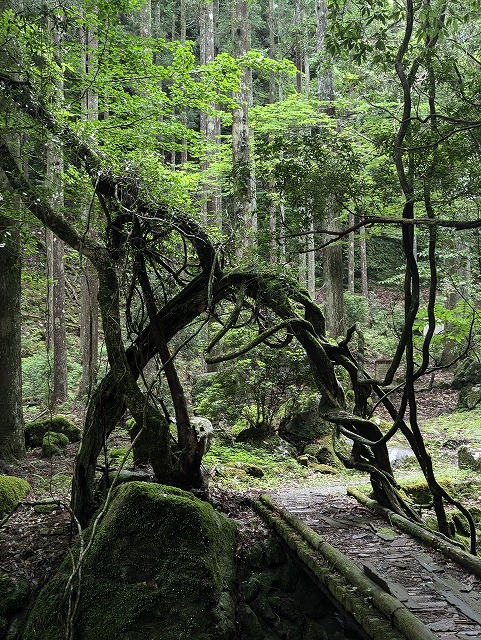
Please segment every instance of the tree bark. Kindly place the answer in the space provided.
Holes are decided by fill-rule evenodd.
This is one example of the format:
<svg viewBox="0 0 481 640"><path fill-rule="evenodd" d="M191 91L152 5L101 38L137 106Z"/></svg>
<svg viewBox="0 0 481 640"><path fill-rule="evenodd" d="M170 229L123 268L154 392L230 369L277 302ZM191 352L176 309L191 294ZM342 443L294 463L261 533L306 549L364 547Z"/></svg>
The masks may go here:
<svg viewBox="0 0 481 640"><path fill-rule="evenodd" d="M0 384L0 462L12 462L23 457L25 453L25 446L23 426L21 361L21 317L20 312L21 290L21 250L19 224L17 217L21 206L20 199L14 196L13 204L16 209L12 217L0 214ZM1 182L5 183L3 173Z"/></svg>
<svg viewBox="0 0 481 640"><path fill-rule="evenodd" d="M79 394L90 396L92 391L96 384L97 380L98 358L98 303L97 299L98 291L98 278L96 272L89 261L84 261L81 283L81 303L80 326L80 342L82 362L82 375L79 390Z"/></svg>
<svg viewBox="0 0 481 640"><path fill-rule="evenodd" d="M200 113L200 128L205 137L207 148L201 168L207 178L202 189L202 207L205 220L208 226L222 227L222 200L220 190L214 180L208 178L209 171L218 153L220 129L220 119L212 114ZM204 65L213 61L215 57L215 31L214 4L213 0L209 0L202 3L200 11L200 62Z"/></svg>
<svg viewBox="0 0 481 640"><path fill-rule="evenodd" d="M330 335L335 338L345 333L343 271L343 262L342 247L335 243L324 248L322 257L323 267L323 295L327 329ZM325 42L328 25L328 8L325 0L316 0L316 16L317 20L316 39L317 54L321 61L318 68L318 98L325 103L322 110L330 116L335 117L335 108L329 104L334 98L332 61L325 48ZM334 196L328 196L326 203L325 221L327 229L334 231L340 231L342 227L337 217ZM330 240L330 236L326 236L326 240Z"/></svg>
<svg viewBox="0 0 481 640"><path fill-rule="evenodd" d="M68 396L65 309L65 294L64 243L49 230L47 234L47 258L49 283L48 290L49 328L49 345L53 350L53 364L52 387L49 402L50 407L53 411L58 405L66 401ZM52 208L60 210L64 207L64 196L63 173L64 169L63 148L50 140L48 144L46 174L46 187L50 194L50 200ZM54 27L52 37L57 47L57 54L58 62L61 62L61 39L58 31ZM63 94L63 81L59 80L56 88L59 94Z"/></svg>
<svg viewBox="0 0 481 640"><path fill-rule="evenodd" d="M355 232L349 233L348 254L348 290L351 294L355 294ZM353 226L355 221L355 217L353 213L349 213L349 227Z"/></svg>
<svg viewBox="0 0 481 640"><path fill-rule="evenodd" d="M49 342L53 355L52 381L49 405L52 409L65 402L68 396L67 381L66 327L65 320L65 284L64 261L64 243L51 232L47 230L47 248L49 284L48 288L49 328Z"/></svg>
<svg viewBox="0 0 481 640"><path fill-rule="evenodd" d="M89 260L84 260L81 281L80 343L82 362L82 375L78 394L90 396L97 381L98 357L98 320L99 314L97 298L98 290L98 275ZM94 78L96 71L94 60L98 47L98 39L94 28L90 29L84 28L80 34L80 40L83 51L82 57L83 69L86 77ZM92 121L98 120L98 95L93 83L88 86L83 99L83 118ZM87 232L92 233L92 219L96 214L95 202L90 201L85 203L85 215Z"/></svg>
<svg viewBox="0 0 481 640"><path fill-rule="evenodd" d="M243 253L243 246L247 247L255 245L255 235L257 231L256 194L256 189L253 163L250 150L250 133L248 117L252 84L251 71L247 69L242 73L239 90L235 96L238 106L233 113L232 133L233 167L232 223L240 235L239 253ZM232 6L232 33L234 54L237 58L244 56L250 48L248 5L248 0L235 0Z"/></svg>

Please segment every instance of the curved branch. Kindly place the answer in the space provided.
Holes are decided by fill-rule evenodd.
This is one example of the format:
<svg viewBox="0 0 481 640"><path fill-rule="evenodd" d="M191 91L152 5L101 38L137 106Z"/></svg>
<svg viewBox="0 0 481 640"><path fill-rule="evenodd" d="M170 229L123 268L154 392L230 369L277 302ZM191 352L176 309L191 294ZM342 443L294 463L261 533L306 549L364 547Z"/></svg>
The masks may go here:
<svg viewBox="0 0 481 640"><path fill-rule="evenodd" d="M214 364L235 359L247 353L251 350L282 329L290 327L291 323L295 322L299 322L299 318L291 318L259 334L256 338L246 345L243 348L228 354L224 354L217 356L205 356L204 359L207 364Z"/></svg>

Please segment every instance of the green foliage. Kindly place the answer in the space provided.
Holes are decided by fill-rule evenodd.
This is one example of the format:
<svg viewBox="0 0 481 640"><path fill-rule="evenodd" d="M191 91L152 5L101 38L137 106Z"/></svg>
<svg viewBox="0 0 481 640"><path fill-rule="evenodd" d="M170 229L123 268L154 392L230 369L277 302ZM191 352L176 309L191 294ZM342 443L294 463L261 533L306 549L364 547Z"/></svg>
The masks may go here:
<svg viewBox="0 0 481 640"><path fill-rule="evenodd" d="M23 397L24 401L30 405L34 405L47 406L51 388L52 364L50 356L43 350L28 356L22 358L22 379ZM78 386L82 372L82 368L79 363L70 358L68 362L68 388L74 391ZM42 348L35 342L33 342L31 348Z"/></svg>
<svg viewBox="0 0 481 640"><path fill-rule="evenodd" d="M278 193L275 197L280 198L291 207L292 218L289 222L290 226L304 230L306 214L313 214L317 222L324 219L328 199L334 192L340 201L353 196L357 187L357 171L359 160L349 131L338 131L335 119L319 111L319 103L301 98L290 98L279 103L258 107L254 111L254 129L258 129L256 140L257 165L256 170L257 179L267 186L274 181Z"/></svg>
<svg viewBox="0 0 481 640"><path fill-rule="evenodd" d="M26 497L30 490L30 484L23 479L12 476L0 475L0 517L12 511L18 504L22 500Z"/></svg>
<svg viewBox="0 0 481 640"><path fill-rule="evenodd" d="M349 327L357 323L361 325L366 325L369 318L369 304L367 299L360 295L354 294L347 291L344 294L344 306L346 325Z"/></svg>
<svg viewBox="0 0 481 640"><path fill-rule="evenodd" d="M298 463L288 445L274 435L257 444L251 443L239 443L223 444L216 439L210 450L204 458L204 464L209 468L215 469L214 480L223 485L235 488L245 488L255 486L259 488L273 488L290 483L316 482L312 472ZM259 468L263 473L256 476L248 472L251 466Z"/></svg>
<svg viewBox="0 0 481 640"><path fill-rule="evenodd" d="M34 405L38 404L45 405L47 402L49 391L49 381L51 374L51 367L47 356L45 352L41 352L22 359L22 375L23 395L24 401Z"/></svg>
<svg viewBox="0 0 481 640"><path fill-rule="evenodd" d="M205 389L199 393L196 399L196 410L199 415L206 416L215 423L219 423L230 433L234 435L244 428L253 427L269 432L275 429L287 403L294 405L302 401L303 396L310 393L312 383L306 358L299 345L292 343L287 348L275 349L263 345L256 347L240 358L223 365L221 370L213 375ZM229 346L232 348L241 347L256 336L249 329L231 331Z"/></svg>

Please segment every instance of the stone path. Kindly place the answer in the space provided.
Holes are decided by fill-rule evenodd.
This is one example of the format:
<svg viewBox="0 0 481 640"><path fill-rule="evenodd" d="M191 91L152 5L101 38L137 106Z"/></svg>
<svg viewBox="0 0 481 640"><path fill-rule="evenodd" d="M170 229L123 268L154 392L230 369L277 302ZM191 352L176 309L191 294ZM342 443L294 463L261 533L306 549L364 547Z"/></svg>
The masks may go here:
<svg viewBox="0 0 481 640"><path fill-rule="evenodd" d="M466 640L481 639L481 578L469 572L452 561L447 559L439 552L400 530L350 497L345 495L345 486L331 487L271 492L270 496L274 502L299 518L331 545L343 553L374 582L396 598L420 620L440 640Z"/></svg>

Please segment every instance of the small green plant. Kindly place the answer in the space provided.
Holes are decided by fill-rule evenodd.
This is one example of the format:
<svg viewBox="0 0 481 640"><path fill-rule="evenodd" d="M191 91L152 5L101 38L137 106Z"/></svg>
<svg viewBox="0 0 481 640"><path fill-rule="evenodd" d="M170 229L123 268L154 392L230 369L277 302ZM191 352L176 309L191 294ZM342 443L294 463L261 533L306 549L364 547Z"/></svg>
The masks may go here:
<svg viewBox="0 0 481 640"><path fill-rule="evenodd" d="M367 325L369 318L369 304L365 297L346 291L344 294L344 305L345 317L347 326L351 326L354 324L358 323L362 325Z"/></svg>
<svg viewBox="0 0 481 640"><path fill-rule="evenodd" d="M22 359L22 372L23 394L24 402L33 405L46 405L48 398L49 386L49 382L51 374L51 367L46 352L41 353L36 353L28 357Z"/></svg>
<svg viewBox="0 0 481 640"><path fill-rule="evenodd" d="M287 405L295 405L302 403L304 396L312 393L313 384L307 360L301 348L293 343L280 349L271 348L265 345L261 345L251 350L241 358L225 363L220 371L212 375L208 383L201 389L196 398L196 412L208 418L225 429L234 437L243 428L251 428L267 434L275 431ZM230 348L234 350L248 343L253 337L253 331L237 330L232 332Z"/></svg>

